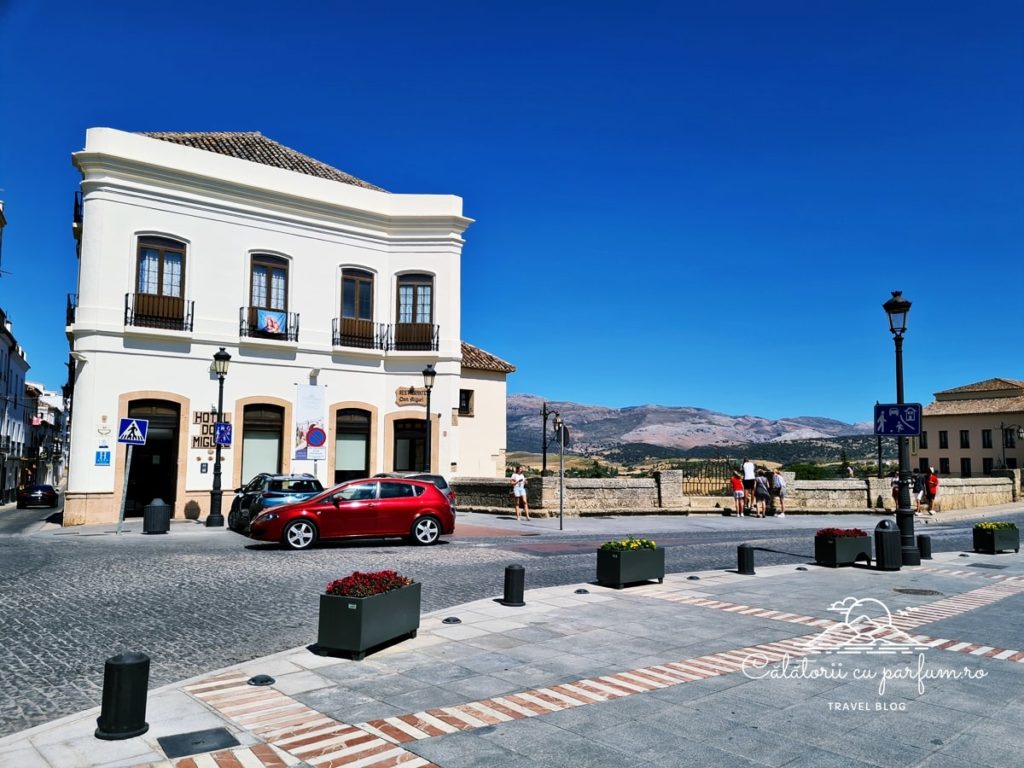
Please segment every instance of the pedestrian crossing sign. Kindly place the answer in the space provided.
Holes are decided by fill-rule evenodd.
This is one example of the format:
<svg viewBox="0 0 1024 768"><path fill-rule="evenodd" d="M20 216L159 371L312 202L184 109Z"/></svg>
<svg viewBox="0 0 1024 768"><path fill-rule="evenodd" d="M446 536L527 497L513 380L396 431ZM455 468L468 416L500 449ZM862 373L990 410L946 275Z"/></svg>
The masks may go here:
<svg viewBox="0 0 1024 768"><path fill-rule="evenodd" d="M134 445L144 445L146 441L148 429L148 420L131 418L121 418L118 433L118 442L123 444Z"/></svg>

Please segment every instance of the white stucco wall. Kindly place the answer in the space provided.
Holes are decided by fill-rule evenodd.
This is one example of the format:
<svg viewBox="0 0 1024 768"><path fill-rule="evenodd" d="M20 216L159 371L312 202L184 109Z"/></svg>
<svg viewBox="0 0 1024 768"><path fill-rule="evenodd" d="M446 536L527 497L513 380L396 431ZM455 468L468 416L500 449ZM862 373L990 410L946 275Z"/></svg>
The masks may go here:
<svg viewBox="0 0 1024 768"><path fill-rule="evenodd" d="M297 384L311 383L310 370L320 369L314 383L325 387L328 415L334 406L363 407L375 414L370 471L390 470L391 424L396 418L424 418L423 405L396 405L396 389L422 385L421 369L430 362L438 369L430 407L435 419L431 467L449 476L451 466L489 467L496 445L504 446L504 381L487 383L501 399L500 420L488 418L489 439L477 425L470 440L457 440L458 427L439 415L457 412L460 383L460 264L463 232L472 221L462 216L462 199L448 195L396 195L313 177L106 128L88 130L85 149L73 157L83 176L83 211L78 305L71 333L77 357L66 519L70 523L113 519L119 506L123 452L116 449L116 429L130 399L153 398L177 401L182 409L182 431L193 436L200 429L191 423L194 411L210 411L217 402L217 381L210 371L213 354L222 346L233 356L224 391L225 410L235 424L235 446L222 452L225 490L239 481L242 405L259 401L294 404ZM332 347L332 320L340 314L341 270L354 266L374 273L374 322L395 323L397 276L406 271L434 275L434 322L439 328L438 351L386 351ZM125 294L135 292L137 241L141 235L158 235L185 242L184 299L195 303L192 332L125 326ZM301 316L298 342L239 337L239 308L249 304L251 254L268 253L289 260L288 310ZM181 515L185 500L196 500L204 510L213 474L200 472L202 462L212 462L211 449L192 449L185 438L178 456L179 492L174 514ZM317 462L316 473L327 486L333 482L334 422L327 416L329 460ZM284 471L314 471L313 462L290 461L291 413L286 411ZM96 466L96 452L106 441L115 452L110 466Z"/></svg>

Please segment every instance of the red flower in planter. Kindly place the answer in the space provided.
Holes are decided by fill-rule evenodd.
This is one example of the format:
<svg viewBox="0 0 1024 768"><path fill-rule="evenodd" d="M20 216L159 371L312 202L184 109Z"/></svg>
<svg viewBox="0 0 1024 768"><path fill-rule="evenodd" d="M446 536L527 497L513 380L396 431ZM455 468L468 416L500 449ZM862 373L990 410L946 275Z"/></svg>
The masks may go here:
<svg viewBox="0 0 1024 768"><path fill-rule="evenodd" d="M350 597L367 597L403 588L413 583L411 578L402 576L392 569L371 573L355 572L349 576L327 583L326 594Z"/></svg>
<svg viewBox="0 0 1024 768"><path fill-rule="evenodd" d="M862 537L867 535L864 531L858 528L824 528L818 530L815 535L818 537L833 537L837 538L848 537Z"/></svg>

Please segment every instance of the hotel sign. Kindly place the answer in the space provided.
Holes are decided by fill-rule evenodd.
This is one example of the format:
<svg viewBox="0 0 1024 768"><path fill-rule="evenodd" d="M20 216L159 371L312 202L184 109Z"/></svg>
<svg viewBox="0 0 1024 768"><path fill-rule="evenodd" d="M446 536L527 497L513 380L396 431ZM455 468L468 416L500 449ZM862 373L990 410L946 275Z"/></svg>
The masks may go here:
<svg viewBox="0 0 1024 768"><path fill-rule="evenodd" d="M407 387L399 387L396 391L396 405L401 406L414 405L425 406L427 402L427 391L425 388Z"/></svg>
<svg viewBox="0 0 1024 768"><path fill-rule="evenodd" d="M199 434L190 434L190 449L213 449L216 445L216 428L217 422L216 413L209 411L193 411L192 426L199 425ZM225 412L222 419L224 423L230 422L230 414Z"/></svg>

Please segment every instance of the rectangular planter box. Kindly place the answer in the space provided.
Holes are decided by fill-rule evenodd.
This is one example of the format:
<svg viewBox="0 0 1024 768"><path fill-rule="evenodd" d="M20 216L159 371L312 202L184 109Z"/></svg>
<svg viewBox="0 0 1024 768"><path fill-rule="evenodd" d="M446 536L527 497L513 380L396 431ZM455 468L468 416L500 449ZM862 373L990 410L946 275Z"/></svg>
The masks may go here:
<svg viewBox="0 0 1024 768"><path fill-rule="evenodd" d="M818 564L830 567L850 566L859 559L863 558L870 566L872 549L870 536L839 537L815 536L815 559Z"/></svg>
<svg viewBox="0 0 1024 768"><path fill-rule="evenodd" d="M664 548L658 547L654 549L624 550L620 551L598 549L597 554L597 580L599 584L620 589L626 584L656 579L663 584L665 570L664 561L665 556Z"/></svg>
<svg viewBox="0 0 1024 768"><path fill-rule="evenodd" d="M348 597L326 594L320 595L320 606L317 645L325 651L351 653L354 660L363 660L366 650L404 635L415 637L420 623L421 583L415 582L408 586L370 597Z"/></svg>
<svg viewBox="0 0 1024 768"><path fill-rule="evenodd" d="M986 554L996 554L1004 550L1013 550L1019 553L1019 529L973 529L973 548L975 552Z"/></svg>

